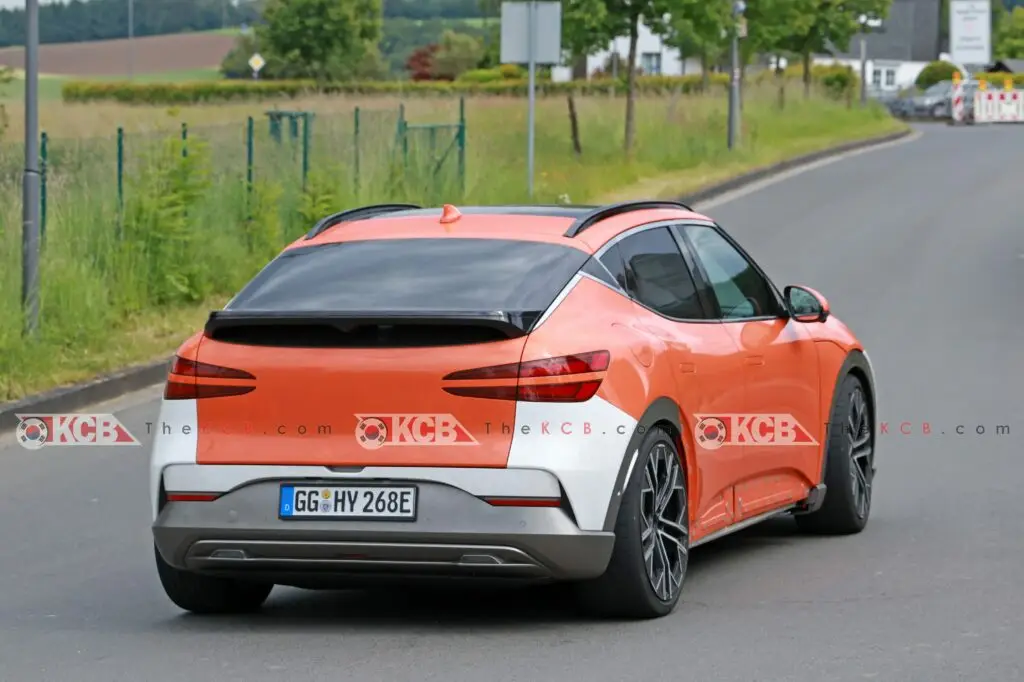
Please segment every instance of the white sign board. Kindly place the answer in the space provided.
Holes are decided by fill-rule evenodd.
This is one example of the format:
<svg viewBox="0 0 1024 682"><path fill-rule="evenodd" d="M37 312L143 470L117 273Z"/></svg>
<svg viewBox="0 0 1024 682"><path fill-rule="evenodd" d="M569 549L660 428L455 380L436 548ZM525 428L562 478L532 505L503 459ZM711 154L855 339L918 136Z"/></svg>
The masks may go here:
<svg viewBox="0 0 1024 682"><path fill-rule="evenodd" d="M991 48L991 0L950 0L950 54L953 62L961 65L982 66L987 65L992 61ZM1003 0L993 0L999 2Z"/></svg>
<svg viewBox="0 0 1024 682"><path fill-rule="evenodd" d="M532 41L534 63L545 65L556 65L562 62L561 33L561 2L502 2L501 11L500 62L508 64L526 64L530 62L530 49ZM533 41L530 40L531 33L529 20L531 3L534 9L534 20Z"/></svg>
<svg viewBox="0 0 1024 682"><path fill-rule="evenodd" d="M265 65L265 59L258 53L254 53L248 61L248 64L254 73L257 74Z"/></svg>

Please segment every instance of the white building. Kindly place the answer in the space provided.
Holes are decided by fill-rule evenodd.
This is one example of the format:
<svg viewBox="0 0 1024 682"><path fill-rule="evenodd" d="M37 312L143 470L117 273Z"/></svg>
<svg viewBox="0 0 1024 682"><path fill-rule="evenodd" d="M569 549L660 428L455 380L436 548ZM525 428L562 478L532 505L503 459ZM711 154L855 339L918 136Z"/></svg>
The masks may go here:
<svg viewBox="0 0 1024 682"><path fill-rule="evenodd" d="M639 26L637 49L637 65L644 75L657 75L676 76L701 73L701 66L699 57L684 58L678 49L665 45L662 39L641 22ZM586 64L587 79L592 77L612 62L612 55L616 53L620 56L618 68L625 70L629 53L629 37L621 37L612 41L607 48L587 57ZM567 66L552 69L552 79L556 81L571 81L572 68Z"/></svg>
<svg viewBox="0 0 1024 682"><path fill-rule="evenodd" d="M884 92L897 91L913 86L917 77L929 62L921 61L911 61L876 59L867 59L866 64L867 81L870 87ZM829 65L838 64L852 68L856 74L860 74L861 64L860 59L842 58L836 58L828 56L813 57L813 63L817 65Z"/></svg>

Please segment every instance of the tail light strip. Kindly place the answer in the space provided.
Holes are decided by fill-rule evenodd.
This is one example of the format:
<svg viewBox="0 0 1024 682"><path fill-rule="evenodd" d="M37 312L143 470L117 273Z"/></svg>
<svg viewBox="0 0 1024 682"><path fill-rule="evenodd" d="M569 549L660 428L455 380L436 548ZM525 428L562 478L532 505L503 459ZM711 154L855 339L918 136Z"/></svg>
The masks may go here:
<svg viewBox="0 0 1024 682"><path fill-rule="evenodd" d="M610 353L604 350L545 359L458 371L444 376L445 381L467 382L461 385L444 387L445 391L453 395L466 397L535 402L583 402L590 399L597 393L610 362ZM516 380L515 386L511 382L512 378Z"/></svg>
<svg viewBox="0 0 1024 682"><path fill-rule="evenodd" d="M165 400L184 400L243 395L256 389L252 383L237 383L255 381L256 377L246 371L190 360L176 356L169 373L164 395ZM207 383L207 380L227 381L227 383Z"/></svg>

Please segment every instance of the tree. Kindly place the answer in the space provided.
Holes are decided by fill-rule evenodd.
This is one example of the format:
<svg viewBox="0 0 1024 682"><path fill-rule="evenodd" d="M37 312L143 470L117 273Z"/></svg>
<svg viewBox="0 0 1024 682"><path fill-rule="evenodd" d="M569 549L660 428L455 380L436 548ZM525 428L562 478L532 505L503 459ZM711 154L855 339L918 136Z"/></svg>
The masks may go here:
<svg viewBox="0 0 1024 682"><path fill-rule="evenodd" d="M563 0L563 36L566 42L565 47L576 56L587 54L609 43L614 37L629 36L629 54L626 67L626 106L624 148L627 155L632 153L635 135L635 98L637 67L637 46L641 19L655 34L664 35L668 34L667 17L669 9L675 0Z"/></svg>
<svg viewBox="0 0 1024 682"><path fill-rule="evenodd" d="M795 5L796 14L789 17L793 22L788 36L781 37L777 45L801 56L803 65L803 77L805 96L809 96L812 79L811 66L811 55L817 53L844 52L848 50L850 41L861 29L859 18L863 15L884 20L887 16L892 0L797 0L789 4L784 0L773 0L774 3Z"/></svg>
<svg viewBox="0 0 1024 682"><path fill-rule="evenodd" d="M410 74L411 81L428 81L434 79L434 71L433 64L435 55L440 48L438 44L430 44L414 50L406 62L405 67Z"/></svg>
<svg viewBox="0 0 1024 682"><path fill-rule="evenodd" d="M698 54L701 60L702 75L704 79L704 88L707 89L710 72L710 64L718 60L725 50L728 31L731 26L731 7L728 0L680 0L673 4L666 44L679 49L683 55Z"/></svg>
<svg viewBox="0 0 1024 682"><path fill-rule="evenodd" d="M259 44L292 64L296 64L308 75L320 80L331 80L351 78L358 64L363 64L381 36L382 12L381 0L268 0L263 13L265 25L258 28Z"/></svg>
<svg viewBox="0 0 1024 682"><path fill-rule="evenodd" d="M995 41L995 57L1005 59L1024 59L1024 6L1017 6L999 28Z"/></svg>
<svg viewBox="0 0 1024 682"><path fill-rule="evenodd" d="M477 67L484 53L483 44L473 36L446 30L442 36L438 49L433 56L432 73L436 80L453 80L466 71Z"/></svg>

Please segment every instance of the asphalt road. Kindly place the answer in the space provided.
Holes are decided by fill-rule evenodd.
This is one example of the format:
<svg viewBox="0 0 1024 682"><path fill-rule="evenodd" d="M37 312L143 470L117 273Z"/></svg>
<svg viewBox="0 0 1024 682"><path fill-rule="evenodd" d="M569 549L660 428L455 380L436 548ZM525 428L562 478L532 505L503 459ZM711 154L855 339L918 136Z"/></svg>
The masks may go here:
<svg viewBox="0 0 1024 682"><path fill-rule="evenodd" d="M928 125L920 139L832 163L707 209L747 245L780 285L803 282L820 290L868 346L880 383L880 419L889 425L880 439L873 520L859 536L829 539L801 537L785 519L695 550L681 606L668 618L636 624L581 620L555 592L442 593L414 589L395 593L317 593L277 589L263 614L245 618L201 619L181 614L162 594L152 565L144 448L24 451L5 435L0 446L0 681L343 680L575 680L620 682L627 679L735 682L798 680L999 681L1020 680L1024 654L1024 525L1022 519L1024 408L1024 307L1024 128L954 129ZM154 391L122 399L113 409L147 443L145 422L155 419ZM999 424L1011 426L1010 435L995 435Z"/></svg>

